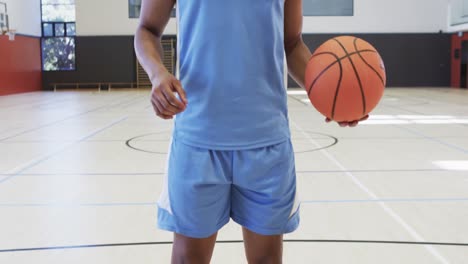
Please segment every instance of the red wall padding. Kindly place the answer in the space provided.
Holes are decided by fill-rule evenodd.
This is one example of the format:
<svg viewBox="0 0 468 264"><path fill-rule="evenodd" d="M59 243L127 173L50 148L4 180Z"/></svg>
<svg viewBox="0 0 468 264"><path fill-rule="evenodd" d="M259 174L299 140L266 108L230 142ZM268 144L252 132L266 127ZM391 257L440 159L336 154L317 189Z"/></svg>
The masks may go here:
<svg viewBox="0 0 468 264"><path fill-rule="evenodd" d="M452 37L452 41L451 62L451 87L458 88L460 87L461 73L461 58L456 59L455 56L455 50L459 48L460 56L461 56L462 41L468 41L468 33L464 32L463 36L459 37L458 34L453 34Z"/></svg>
<svg viewBox="0 0 468 264"><path fill-rule="evenodd" d="M23 36L16 36L15 41L9 41L7 36L0 36L0 96L10 94L28 92L41 90L42 84L41 57L40 38Z"/></svg>

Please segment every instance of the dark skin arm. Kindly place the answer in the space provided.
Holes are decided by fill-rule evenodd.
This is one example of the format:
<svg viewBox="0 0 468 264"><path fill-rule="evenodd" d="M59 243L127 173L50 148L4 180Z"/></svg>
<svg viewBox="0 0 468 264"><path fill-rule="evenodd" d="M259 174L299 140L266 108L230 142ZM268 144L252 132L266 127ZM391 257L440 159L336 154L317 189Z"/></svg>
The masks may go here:
<svg viewBox="0 0 468 264"><path fill-rule="evenodd" d="M140 22L135 37L135 48L136 54L141 64L149 76L152 83L151 101L156 115L163 119L172 119L173 116L185 110L188 103L185 92L180 82L171 74L167 70L164 66L162 61L163 53L161 42L163 32L170 18L171 11L175 3L175 0L143 0L140 17ZM175 97L176 92L180 98Z"/></svg>
<svg viewBox="0 0 468 264"><path fill-rule="evenodd" d="M302 40L302 25L303 21L302 8L302 0L285 0L285 16L284 20L285 48L289 73L294 80L303 88L305 89L305 71L309 60L312 55L309 49ZM352 127L356 126L359 122L365 120L369 117L367 116L359 120L348 122L340 122L339 125L343 127L349 126ZM326 122L332 122L327 117Z"/></svg>

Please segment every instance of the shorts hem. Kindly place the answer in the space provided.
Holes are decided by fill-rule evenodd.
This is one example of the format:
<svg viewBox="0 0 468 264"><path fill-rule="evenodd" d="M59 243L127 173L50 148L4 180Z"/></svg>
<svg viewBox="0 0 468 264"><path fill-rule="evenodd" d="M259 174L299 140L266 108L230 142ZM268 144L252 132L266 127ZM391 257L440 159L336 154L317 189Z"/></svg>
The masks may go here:
<svg viewBox="0 0 468 264"><path fill-rule="evenodd" d="M224 226L229 222L230 218L224 219L217 224L215 228L207 230L201 231L196 231L188 229L176 224L168 223L170 220L163 221L158 215L158 220L157 227L160 229L167 231L172 232L186 236L192 238L206 238L211 236L220 230ZM158 207L158 214L166 215L162 218L168 219L167 214L170 214L164 209Z"/></svg>
<svg viewBox="0 0 468 264"><path fill-rule="evenodd" d="M299 214L299 210L291 216L292 217L288 219L288 222L285 227L281 228L269 228L261 227L237 216L235 215L231 215L231 217L235 222L244 227L258 234L267 236L270 235L280 235L294 232L299 227L300 219Z"/></svg>

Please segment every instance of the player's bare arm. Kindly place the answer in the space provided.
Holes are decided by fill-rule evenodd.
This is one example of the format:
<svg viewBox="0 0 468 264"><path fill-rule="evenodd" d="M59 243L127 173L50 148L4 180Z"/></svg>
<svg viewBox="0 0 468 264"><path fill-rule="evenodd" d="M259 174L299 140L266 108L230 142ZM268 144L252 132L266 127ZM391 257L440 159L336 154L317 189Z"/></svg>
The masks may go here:
<svg viewBox="0 0 468 264"><path fill-rule="evenodd" d="M302 25L303 21L302 10L302 0L285 0L284 23L284 35L285 49L289 73L294 80L303 88L305 89L305 70L309 60L312 55L309 49L303 41L302 36Z"/></svg>
<svg viewBox="0 0 468 264"><path fill-rule="evenodd" d="M303 88L306 89L304 82L305 82L305 71L309 60L312 55L309 49L303 41L302 36L302 25L303 21L302 10L302 0L285 0L284 27L284 33L285 49L289 73L294 80ZM369 117L367 116L362 119L351 122L340 122L339 125L343 127L349 126L353 127L357 125L359 121L364 121ZM331 120L327 118L326 121L330 122Z"/></svg>
<svg viewBox="0 0 468 264"><path fill-rule="evenodd" d="M152 84L151 101L156 115L164 119L172 119L175 115L185 110L187 103L185 92L180 82L171 74L167 70L164 66L162 61L163 55L163 49L161 43L162 36L165 28L170 18L171 12L176 0L143 0L140 17L140 22L135 37L135 48L136 54L142 66L148 74ZM175 97L175 93L179 93L179 98Z"/></svg>

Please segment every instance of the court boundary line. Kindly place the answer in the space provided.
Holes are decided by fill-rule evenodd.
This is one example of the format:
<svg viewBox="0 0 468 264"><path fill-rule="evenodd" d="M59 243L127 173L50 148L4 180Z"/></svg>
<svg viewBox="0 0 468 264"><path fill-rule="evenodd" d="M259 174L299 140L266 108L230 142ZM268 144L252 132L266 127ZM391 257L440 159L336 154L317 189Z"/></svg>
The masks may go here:
<svg viewBox="0 0 468 264"><path fill-rule="evenodd" d="M353 173L373 173L377 172L382 173L408 172L456 172L460 173L463 171L453 171L445 169L439 169L436 168L432 169L380 169L358 170L349 170L345 171L339 170L316 170L318 171L310 170L296 171L296 174L321 174L340 173L344 173L348 172ZM104 172L106 173L98 172L91 172L87 173L79 172L73 173L67 172L65 173L26 173L18 175L19 177L36 176L55 176L64 175L87 176L114 176L112 175L120 176L124 176L126 175L131 176L138 175L136 176L147 175L163 175L165 172L130 172L126 173L116 172ZM5 176L10 176L14 174L0 173L0 177Z"/></svg>
<svg viewBox="0 0 468 264"><path fill-rule="evenodd" d="M382 202L391 203L433 203L456 202L468 202L468 197L462 197L458 198L395 198L373 199L356 199L316 200L301 200L301 204L347 204L370 203L378 203ZM59 203L61 202L40 202L38 203L0 203L0 207L65 207L69 208L80 207L107 207L130 206L157 206L157 202L106 202L98 203L100 202L92 203L68 202Z"/></svg>
<svg viewBox="0 0 468 264"><path fill-rule="evenodd" d="M468 243L439 242L429 242L407 241L398 241L376 240L337 240L315 239L286 239L282 241L285 243L347 243L370 244L394 244L403 245L444 246L451 246L468 247ZM72 245L68 246L37 247L25 248L0 249L0 253L22 252L33 251L65 250L80 249L89 248L112 247L137 246L164 245L171 245L174 243L171 241L160 241L158 242L145 242L123 243L95 244ZM218 244L232 244L243 243L243 240L220 240L215 242Z"/></svg>

